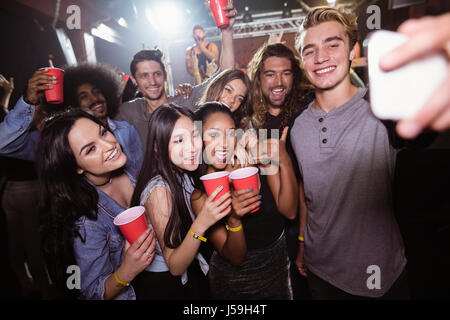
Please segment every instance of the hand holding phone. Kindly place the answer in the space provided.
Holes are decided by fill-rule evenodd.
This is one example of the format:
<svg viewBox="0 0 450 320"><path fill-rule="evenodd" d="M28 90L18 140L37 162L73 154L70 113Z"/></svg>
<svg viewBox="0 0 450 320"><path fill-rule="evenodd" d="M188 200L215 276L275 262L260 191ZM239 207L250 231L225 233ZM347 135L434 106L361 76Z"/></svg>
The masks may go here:
<svg viewBox="0 0 450 320"><path fill-rule="evenodd" d="M392 71L383 71L379 65L381 57L398 47L407 41L408 37L400 33L383 30L379 30L370 35L368 46L368 67L369 75L370 101L372 110L375 115L382 119L398 120L412 117L429 99L446 77L448 67L446 58L441 53L435 53L409 63Z"/></svg>

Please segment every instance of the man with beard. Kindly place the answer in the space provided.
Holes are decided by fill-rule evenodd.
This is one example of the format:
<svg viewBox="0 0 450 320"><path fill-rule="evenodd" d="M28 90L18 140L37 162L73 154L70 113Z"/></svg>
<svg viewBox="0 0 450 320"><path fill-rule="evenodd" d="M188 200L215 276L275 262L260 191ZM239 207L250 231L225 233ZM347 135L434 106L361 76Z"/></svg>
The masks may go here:
<svg viewBox="0 0 450 320"><path fill-rule="evenodd" d="M158 49L142 50L135 54L130 64L131 79L138 87L143 97L132 100L122 104L115 119L127 121L135 127L139 134L145 152L147 140L148 123L152 113L162 104L173 103L192 110L203 94L210 81L221 71L220 69L206 81L192 88L191 94L187 99L182 95L172 96L168 96L165 87L165 82L167 78L166 70L163 61L163 53ZM221 30L222 42L222 50L220 60L220 67L222 70L234 67L233 28L237 12L232 3L223 9L227 11L226 15L229 19L229 26Z"/></svg>
<svg viewBox="0 0 450 320"><path fill-rule="evenodd" d="M191 76L195 78L195 72L199 72L200 79L204 81L208 78L206 74L207 68L207 63L212 63L213 60L218 61L219 57L219 51L217 46L213 43L209 43L203 39L205 39L205 32L203 28L199 25L195 25L193 29L193 37L196 43L196 44L190 47L186 51L186 69ZM198 65L198 71L195 71L193 64L193 54L197 55Z"/></svg>
<svg viewBox="0 0 450 320"><path fill-rule="evenodd" d="M65 67L64 82L64 103L60 105L50 105L45 100L44 91L52 87L47 85L55 83L53 77L45 74L46 69L38 69L30 79L24 96L19 99L16 105L0 124L0 154L11 157L27 160L34 160L41 132L30 130L36 108L44 108L47 113L55 113L62 112L66 106L78 107L100 119L106 127L110 129L116 137L124 150L124 153L133 154L132 160L136 161L135 167L140 168L143 160L142 145L135 127L124 121L111 120L118 108L121 85L121 79L113 69L101 64L94 64L84 63L74 67Z"/></svg>
<svg viewBox="0 0 450 320"><path fill-rule="evenodd" d="M267 129L267 138L271 138L272 129L279 130L278 139L284 127L288 126L290 131L294 119L303 109L312 98L311 93L307 94L306 86L302 83L302 73L299 66L299 60L295 56L292 50L283 44L279 43L271 44L265 44L260 47L248 65L248 73L252 83L252 92L253 110L252 123L255 129ZM291 278L293 287L294 299L301 299L306 297L305 280L300 277L295 265L295 261L299 245L298 241L299 225L298 214L294 220L285 219L285 229L289 256L291 263ZM295 156L292 150L289 132L285 147L291 157L293 168L289 181L279 181L284 186L299 184L300 200L300 210L306 210L303 195L303 188Z"/></svg>

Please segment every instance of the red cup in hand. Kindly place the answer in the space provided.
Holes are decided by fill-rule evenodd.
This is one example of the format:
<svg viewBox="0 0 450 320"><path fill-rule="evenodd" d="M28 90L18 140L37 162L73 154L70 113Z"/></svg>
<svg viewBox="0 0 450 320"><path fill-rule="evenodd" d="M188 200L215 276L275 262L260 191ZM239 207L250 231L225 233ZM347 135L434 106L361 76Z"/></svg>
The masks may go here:
<svg viewBox="0 0 450 320"><path fill-rule="evenodd" d="M47 72L43 73L56 77L56 84L51 84L52 88L53 89L45 90L45 96L48 103L55 104L59 104L63 102L64 101L63 96L63 88L64 70L57 68L51 68L49 67Z"/></svg>
<svg viewBox="0 0 450 320"><path fill-rule="evenodd" d="M209 195L220 186L223 186L223 188L216 196L213 201L214 201L219 198L226 193L230 191L229 180L228 176L231 174L227 171L219 171L221 172L216 172L204 175L199 179L202 180L207 196L211 196Z"/></svg>
<svg viewBox="0 0 450 320"><path fill-rule="evenodd" d="M259 190L258 181L258 173L259 169L255 167L246 167L240 169L234 170L229 176L233 184L235 190L247 189L251 188L254 190ZM251 211L251 213L258 211L260 208L259 206Z"/></svg>
<svg viewBox="0 0 450 320"><path fill-rule="evenodd" d="M226 28L229 24L229 19L226 15L227 12L222 9L224 7L228 5L228 0L211 0L210 3L210 7L215 19L216 24L218 28Z"/></svg>
<svg viewBox="0 0 450 320"><path fill-rule="evenodd" d="M145 212L145 207L141 206L136 206L128 209L116 216L113 222L117 226L118 226L124 236L129 243L132 244L148 229L148 224L147 224L144 212Z"/></svg>

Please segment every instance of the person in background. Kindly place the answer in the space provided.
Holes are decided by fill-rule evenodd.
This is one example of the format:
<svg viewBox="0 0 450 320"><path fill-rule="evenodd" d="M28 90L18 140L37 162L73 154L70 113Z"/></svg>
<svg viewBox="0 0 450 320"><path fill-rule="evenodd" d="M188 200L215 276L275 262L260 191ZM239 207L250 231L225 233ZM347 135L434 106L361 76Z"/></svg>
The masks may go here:
<svg viewBox="0 0 450 320"><path fill-rule="evenodd" d="M250 126L252 111L251 92L250 94L251 83L247 75L242 71L238 69L227 69L218 74L208 85L202 98L200 99L199 104L215 101L220 102L227 106L233 114L233 119L239 129L247 130Z"/></svg>
<svg viewBox="0 0 450 320"><path fill-rule="evenodd" d="M15 274L20 286L20 293L23 298L38 298L47 299L54 298L54 288L48 276L44 258L41 251L41 244L39 232L39 219L37 210L39 187L34 161L13 158L0 155L0 168L1 176L5 178L5 184L1 196L1 206L6 218L8 243L7 260ZM32 119L29 131L38 134L41 130L47 114L42 106L38 105ZM13 88L13 78L8 82L4 78L0 80L8 96L4 103L6 107Z"/></svg>
<svg viewBox="0 0 450 320"><path fill-rule="evenodd" d="M195 79L195 84L197 85L209 78L207 70L209 64L219 60L219 50L217 46L213 43L208 43L205 39L205 32L202 26L196 24L193 28L193 37L195 41L195 44L189 47L186 51L186 69L189 74Z"/></svg>
<svg viewBox="0 0 450 320"><path fill-rule="evenodd" d="M120 98L120 104L124 103L128 101L132 100L136 98L137 90L138 89L136 85L134 84L130 78L129 78L125 81L125 85Z"/></svg>
<svg viewBox="0 0 450 320"><path fill-rule="evenodd" d="M69 105L75 108L80 108L100 119L104 125L110 128L123 147L128 153L136 155L129 161L136 161L133 167L140 168L142 164L142 146L135 128L127 122L114 120L108 116L114 114L118 106L120 91L120 79L115 71L105 65L84 63L74 67L66 67L64 78L64 103L54 105L46 103L44 94L45 90L51 89L51 84L56 82L52 76L45 74L46 68L37 70L29 80L25 93L17 102L14 108L0 125L0 155L27 160L34 160L40 136L39 131L33 131L29 130L37 104L43 104L48 114L61 110Z"/></svg>
<svg viewBox="0 0 450 320"><path fill-rule="evenodd" d="M152 50L142 50L135 54L130 64L131 78L142 93L144 97L129 101L121 105L116 119L127 121L135 127L139 134L145 151L147 144L148 123L152 113L162 104L175 103L190 110L194 110L195 106L202 95L209 81L215 77L213 76L201 84L193 87L191 94L187 100L184 95L168 96L165 87L165 83L167 76L165 67L163 61L163 53L158 49ZM232 0L228 6L225 7L230 22L227 28L221 29L222 45L222 50L220 58L220 71L234 67L233 26L237 15L237 11L233 6Z"/></svg>

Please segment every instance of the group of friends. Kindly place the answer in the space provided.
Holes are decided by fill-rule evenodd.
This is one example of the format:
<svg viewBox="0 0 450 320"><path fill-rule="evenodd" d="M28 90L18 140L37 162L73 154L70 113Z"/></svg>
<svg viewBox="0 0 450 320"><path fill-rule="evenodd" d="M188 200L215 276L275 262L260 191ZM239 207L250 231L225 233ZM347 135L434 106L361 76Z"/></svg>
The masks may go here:
<svg viewBox="0 0 450 320"><path fill-rule="evenodd" d="M404 244L393 212L392 185L397 151L408 146L426 146L434 140L435 132L419 132L427 126L441 131L449 126L448 91L417 119L402 121L397 128L394 122L379 120L371 113L367 89L352 85L349 72L357 40L356 16L327 6L311 9L297 35L295 47L301 59L287 45L266 43L259 48L248 65L248 74L234 67L233 28L237 13L232 3L225 8L231 24L221 31L222 40L218 71L193 88L189 95L168 96L165 89L166 71L160 49L142 50L135 54L130 65L131 78L143 96L120 104L121 81L116 72L105 65L87 63L65 68L63 105L47 104L42 94L56 81L41 68L29 80L26 92L0 124L0 152L3 156L32 161L36 164L37 184L33 186L36 199L27 199L39 209L39 241L50 278L63 293L86 299L294 299L292 271L306 277L311 296L316 299L407 299L409 295ZM215 199L221 187L208 196L199 177L209 173L234 170L249 166L259 168L259 189L232 190ZM112 220L126 208L143 205L149 227L133 244L128 243ZM67 266L77 265L82 273L80 291L67 289ZM387 56L384 68L394 68L414 58L412 50L407 54ZM450 22L449 14L437 18L414 21L415 28ZM449 34L437 37L432 49L448 48ZM372 283L373 265L380 273L379 279Z"/></svg>

